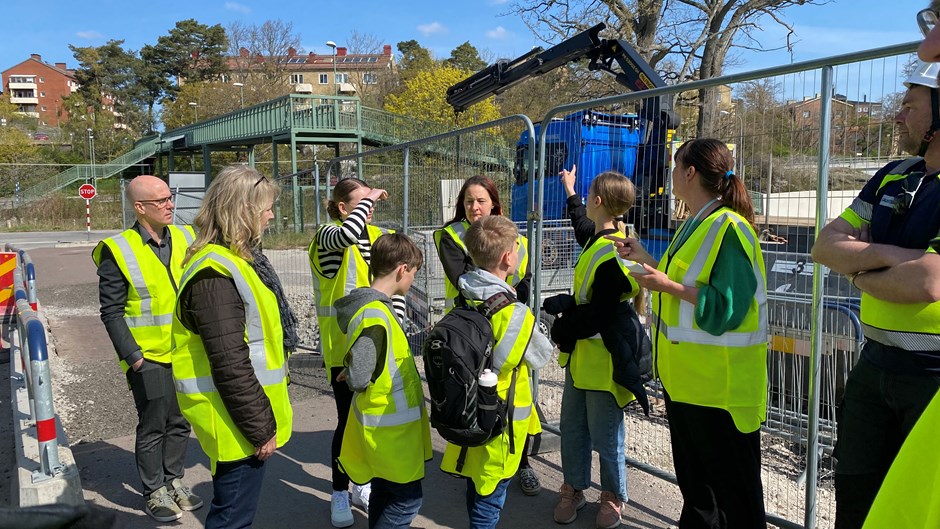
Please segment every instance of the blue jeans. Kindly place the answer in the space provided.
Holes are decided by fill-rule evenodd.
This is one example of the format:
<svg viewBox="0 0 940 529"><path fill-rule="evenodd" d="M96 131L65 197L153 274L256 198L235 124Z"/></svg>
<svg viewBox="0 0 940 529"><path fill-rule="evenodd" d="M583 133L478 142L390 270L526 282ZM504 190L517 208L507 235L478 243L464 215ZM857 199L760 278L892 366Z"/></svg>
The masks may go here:
<svg viewBox="0 0 940 529"><path fill-rule="evenodd" d="M602 491L614 492L622 501L627 501L627 494L624 447L625 439L624 414L613 395L607 392L581 390L574 387L570 371L566 369L560 422L561 440L561 458L564 481L576 490L585 490L591 487L591 454L592 448L599 453L600 467L600 482Z"/></svg>
<svg viewBox="0 0 940 529"><path fill-rule="evenodd" d="M414 481L402 484L388 481L380 478L372 478L371 483L371 490L368 517L368 528L373 529L406 529L410 527L422 504L423 495L421 480Z"/></svg>
<svg viewBox="0 0 940 529"><path fill-rule="evenodd" d="M264 463L253 456L243 460L232 462L218 462L216 468L216 472L213 476L213 497L205 524L205 529L234 529L251 528L262 488L264 473Z"/></svg>
<svg viewBox="0 0 940 529"><path fill-rule="evenodd" d="M470 522L469 529L495 529L500 517L500 513L505 501L510 479L504 479L498 483L493 493L487 496L481 496L476 491L474 483L471 479L467 479L467 486L466 501Z"/></svg>

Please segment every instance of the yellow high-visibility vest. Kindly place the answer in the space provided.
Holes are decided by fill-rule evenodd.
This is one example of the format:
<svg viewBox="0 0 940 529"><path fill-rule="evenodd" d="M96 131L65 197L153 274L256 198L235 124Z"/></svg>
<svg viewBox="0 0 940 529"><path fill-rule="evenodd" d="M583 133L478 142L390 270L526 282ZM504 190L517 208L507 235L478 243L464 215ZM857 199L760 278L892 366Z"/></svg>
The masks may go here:
<svg viewBox="0 0 940 529"><path fill-rule="evenodd" d="M269 400L277 423L276 444L280 448L290 439L292 428L292 410L287 393L287 373L280 314L275 294L264 284L249 263L225 247L209 244L194 255L183 273L181 289L201 270L210 268L233 280L245 307L245 340L254 374ZM202 448L209 458L213 475L218 463L242 460L253 455L256 448L246 439L232 419L215 386L202 338L182 325L179 315L181 307L177 306L174 312L172 330L175 347L172 354L172 367L177 396L182 414L190 423Z"/></svg>
<svg viewBox="0 0 940 529"><path fill-rule="evenodd" d="M449 237L462 249L465 254L470 255L463 240L471 224L466 220L452 222L434 232L435 245L440 255L442 237ZM520 234L518 240L518 255L519 265L515 274L507 277L507 283L514 288L525 276L528 269L528 242L526 237ZM445 285L445 313L453 309L459 293L457 288L445 274L443 277Z"/></svg>
<svg viewBox="0 0 940 529"><path fill-rule="evenodd" d="M518 366L514 399L510 404L512 408L512 427L514 452L510 451L510 428L508 424L501 434L482 446L467 448L463 467L458 470L458 458L462 447L447 443L440 467L444 472L470 478L474 483L477 493L484 496L491 494L499 482L515 475L520 463L525 440L528 433L539 433L541 429L532 398L529 369L523 361L523 356L534 331L535 317L527 307L520 303L514 303L493 315L491 321L496 342L493 353L493 365L498 377L497 394L508 402L513 370Z"/></svg>
<svg viewBox="0 0 940 529"><path fill-rule="evenodd" d="M309 260L313 275L313 282L320 341L320 348L326 368L341 367L346 349L346 337L339 328L333 303L340 298L347 295L356 288L369 286L371 276L369 267L355 243L344 251L340 267L334 277L325 277L320 270L319 251L317 242L322 225L308 249ZM367 234L372 245L380 235L392 232L367 224ZM333 225L341 226L343 222L336 220Z"/></svg>
<svg viewBox="0 0 940 529"><path fill-rule="evenodd" d="M751 225L742 217L728 208L719 208L706 218L679 247L678 237L673 239L658 268L674 281L692 287L700 287L708 282L724 236L729 230L737 236L751 263L751 269L740 272L753 274L757 284L755 296L743 321L737 328L716 336L699 328L695 321L695 306L677 297L657 292L653 293L653 324L654 368L673 401L724 409L730 413L738 430L744 433L755 432L766 417L768 324L765 268L757 237Z"/></svg>
<svg viewBox="0 0 940 529"><path fill-rule="evenodd" d="M621 408L635 400L635 396L625 388L614 382L612 356L604 345L600 332L591 337L577 341L573 353L560 353L558 362L563 367L567 367L570 371L574 385L577 389L606 391L612 394ZM578 257L574 272L573 294L578 305L588 304L593 297L595 274L600 265L611 260L616 260L631 286L631 291L621 295L620 301L625 302L636 296L639 291L638 285L629 273L625 263L618 256L614 242L602 237L597 240ZM614 237L623 238L618 232ZM597 287L604 288L604 284Z"/></svg>
<svg viewBox="0 0 940 529"><path fill-rule="evenodd" d="M170 235L171 254L169 266L165 266L143 240L139 232L133 228L126 230L115 236L102 241L94 248L92 256L96 266L100 266L103 247L109 248L120 270L128 284L128 288L124 319L144 358L152 362L170 363L172 314L175 306L177 289L182 273L182 262L187 249L194 241L195 235L191 226L168 225L167 229ZM126 373L129 367L125 360L120 360L121 369Z"/></svg>
<svg viewBox="0 0 940 529"><path fill-rule="evenodd" d="M940 393L938 393L924 411L906 439L890 468L873 503L862 529L919 529L940 527L940 453L937 449L937 441L940 437Z"/></svg>
<svg viewBox="0 0 940 529"><path fill-rule="evenodd" d="M396 483L407 483L423 478L425 473L424 464L432 458L429 420L424 404L423 387L406 336L393 312L382 301L372 301L359 309L351 320L348 328L347 353L365 329L377 326L385 329L386 343L385 354L378 357L385 360L385 365L374 381L364 391L355 393L344 433L339 464L354 483L363 484L377 477Z"/></svg>

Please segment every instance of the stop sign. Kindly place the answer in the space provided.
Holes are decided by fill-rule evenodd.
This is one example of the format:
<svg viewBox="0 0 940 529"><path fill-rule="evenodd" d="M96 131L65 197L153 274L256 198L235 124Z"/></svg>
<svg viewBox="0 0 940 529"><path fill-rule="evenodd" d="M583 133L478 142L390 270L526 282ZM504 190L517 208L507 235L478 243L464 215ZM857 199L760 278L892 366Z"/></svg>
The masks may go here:
<svg viewBox="0 0 940 529"><path fill-rule="evenodd" d="M96 188L92 184L84 183L79 188L79 196L84 199L88 200L93 199L96 195Z"/></svg>

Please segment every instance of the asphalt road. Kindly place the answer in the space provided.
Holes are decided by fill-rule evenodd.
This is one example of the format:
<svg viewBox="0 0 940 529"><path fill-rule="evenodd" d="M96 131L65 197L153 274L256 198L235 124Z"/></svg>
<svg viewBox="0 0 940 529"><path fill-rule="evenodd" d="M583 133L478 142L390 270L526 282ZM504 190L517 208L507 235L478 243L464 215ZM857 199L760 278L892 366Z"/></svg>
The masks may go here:
<svg viewBox="0 0 940 529"><path fill-rule="evenodd" d="M36 267L41 316L46 317L54 351L50 351L57 409L79 467L85 500L116 512L128 528L178 527L203 528L207 507L185 514L179 522L161 525L154 522L142 512L143 501L132 455L136 417L132 399L98 314L97 279L90 255L95 241L83 242L84 232L47 234L0 234L0 243L11 242L28 251ZM329 445L335 423L335 408L323 370L307 362L292 363L291 399L296 413L292 440L268 462L255 528L329 527L330 464ZM558 452L536 455L531 460L544 485L540 496L525 497L515 483L511 486L500 527L515 528L557 527L551 515L562 480ZM434 460L427 464L424 485L425 501L414 528L458 528L467 526L463 481L438 471L443 441L434 435ZM674 526L681 505L676 487L628 468L629 503L624 510L624 527L650 529ZM192 437L187 458L187 483L206 500L211 499L211 479L206 458ZM567 527L578 529L592 527L597 507L599 470L595 456L593 472L595 488L587 493L589 503L577 521ZM10 443L0 438L0 465L8 460ZM366 515L356 510L356 527L366 527ZM99 238L112 232L98 232Z"/></svg>

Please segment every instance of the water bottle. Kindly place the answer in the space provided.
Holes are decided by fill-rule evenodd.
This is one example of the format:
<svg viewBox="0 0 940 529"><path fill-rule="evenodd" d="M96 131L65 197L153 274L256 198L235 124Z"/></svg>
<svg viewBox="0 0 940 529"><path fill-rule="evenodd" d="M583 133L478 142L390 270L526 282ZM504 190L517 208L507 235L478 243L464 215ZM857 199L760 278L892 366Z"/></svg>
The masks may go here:
<svg viewBox="0 0 940 529"><path fill-rule="evenodd" d="M478 384L482 391L492 395L496 393L496 389L498 376L489 369L484 369L479 378Z"/></svg>

